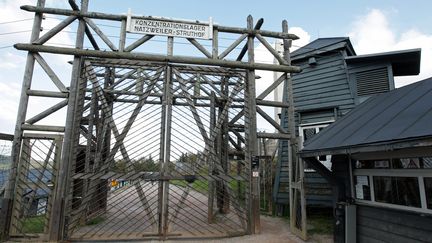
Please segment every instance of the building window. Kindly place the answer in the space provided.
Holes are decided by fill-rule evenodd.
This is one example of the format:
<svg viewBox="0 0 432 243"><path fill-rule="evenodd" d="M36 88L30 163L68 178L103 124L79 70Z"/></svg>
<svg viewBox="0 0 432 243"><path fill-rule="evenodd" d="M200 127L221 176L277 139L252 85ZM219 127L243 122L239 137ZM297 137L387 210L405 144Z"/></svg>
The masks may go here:
<svg viewBox="0 0 432 243"><path fill-rule="evenodd" d="M424 213L432 214L432 157L408 157L406 158L399 158L360 160L356 161L353 173L353 190L355 199L359 202L371 205L382 206Z"/></svg>
<svg viewBox="0 0 432 243"><path fill-rule="evenodd" d="M304 142L310 139L317 134L322 130L333 122L333 119L332 121L324 122L316 124L301 124L299 128L299 132L301 143L301 147L303 147ZM325 166L330 170L331 170L331 156L329 155L318 156L318 160ZM309 168L307 164L305 164L305 170L308 171L313 171L313 169Z"/></svg>
<svg viewBox="0 0 432 243"><path fill-rule="evenodd" d="M361 160L357 161L356 166L357 169L432 169L432 157L415 157L411 158L398 158L390 159L368 160Z"/></svg>
<svg viewBox="0 0 432 243"><path fill-rule="evenodd" d="M374 189L375 201L378 202L415 207L421 207L420 195L419 188L418 178L414 177L402 177L380 176L373 176L374 185Z"/></svg>
<svg viewBox="0 0 432 243"><path fill-rule="evenodd" d="M424 183L426 198L427 207L428 209L432 209L432 177L426 177L428 178L424 178Z"/></svg>
<svg viewBox="0 0 432 243"><path fill-rule="evenodd" d="M361 175L362 176L356 176L355 179L355 195L356 199L367 200L371 200L370 188L369 181L369 176L365 176Z"/></svg>

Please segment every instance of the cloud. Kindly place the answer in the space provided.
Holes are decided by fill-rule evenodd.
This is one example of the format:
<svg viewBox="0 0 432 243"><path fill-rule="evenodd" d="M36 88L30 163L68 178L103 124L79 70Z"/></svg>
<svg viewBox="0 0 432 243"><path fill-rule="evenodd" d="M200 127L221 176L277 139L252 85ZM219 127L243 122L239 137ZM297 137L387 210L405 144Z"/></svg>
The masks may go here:
<svg viewBox="0 0 432 243"><path fill-rule="evenodd" d="M297 34L296 35L300 38L297 40L293 41L292 47L290 51L294 51L303 46L304 46L309 43L311 38L310 34L301 28L299 27L293 27L289 28L289 33Z"/></svg>
<svg viewBox="0 0 432 243"><path fill-rule="evenodd" d="M0 110L2 115L0 117L0 125L1 123L0 131L3 131L11 133L15 122L16 116L16 109L18 106L19 91L21 90L19 85L15 83L11 83L9 84L0 82L0 96L1 94ZM8 124L7 128L2 125Z"/></svg>
<svg viewBox="0 0 432 243"><path fill-rule="evenodd" d="M19 101L22 79L24 72L27 52L16 50L10 46L16 43L29 43L34 15L34 13L20 10L20 5L36 5L35 1L25 0L18 1L10 0L0 1L0 29L0 33L3 33L0 43L0 58L2 61L0 64L0 71L2 74L0 80L0 111L2 115L0 117L0 132L12 133L14 127ZM42 54L63 82L68 86L70 78L70 66L66 62L72 59L70 56ZM38 65L36 65L33 79L32 86L41 89L51 89L52 83L47 76ZM73 45L74 40L70 34L71 28L68 26L61 32L48 41L48 43L55 43L63 45ZM62 21L51 15L47 15L42 24L43 28L42 35ZM47 103L39 102L35 102L36 106L29 108L28 117L33 113L45 109ZM64 5L67 1L53 1L48 1L47 6L59 6Z"/></svg>
<svg viewBox="0 0 432 243"><path fill-rule="evenodd" d="M378 9L371 9L364 15L357 18L352 24L352 29L348 34L353 44L357 54L364 54L418 48L422 48L421 61L421 71L418 76L400 77L396 77L395 80L396 87L400 87L432 76L432 67L430 64L432 61L432 34L423 33L415 29L410 29L400 32L393 29L390 25L391 20L386 12ZM392 13L397 14L397 12Z"/></svg>

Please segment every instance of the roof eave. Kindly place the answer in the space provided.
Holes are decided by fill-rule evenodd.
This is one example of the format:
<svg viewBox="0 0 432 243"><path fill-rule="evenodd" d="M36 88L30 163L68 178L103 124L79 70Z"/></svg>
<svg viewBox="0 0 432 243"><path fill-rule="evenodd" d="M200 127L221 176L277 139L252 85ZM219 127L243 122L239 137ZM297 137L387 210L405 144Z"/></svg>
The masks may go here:
<svg viewBox="0 0 432 243"><path fill-rule="evenodd" d="M302 158L319 156L326 155L349 154L359 153L376 152L380 152L391 151L399 149L411 148L422 147L432 147L432 136L426 137L405 139L397 141L384 141L375 143L354 145L348 146L339 147L331 148L327 148L312 150L302 150L298 153Z"/></svg>
<svg viewBox="0 0 432 243"><path fill-rule="evenodd" d="M418 75L420 72L421 50L420 47L416 49L412 49L397 51L378 53L346 57L345 59L348 65L351 64L355 64L371 62L383 61L391 63L394 76L399 76Z"/></svg>

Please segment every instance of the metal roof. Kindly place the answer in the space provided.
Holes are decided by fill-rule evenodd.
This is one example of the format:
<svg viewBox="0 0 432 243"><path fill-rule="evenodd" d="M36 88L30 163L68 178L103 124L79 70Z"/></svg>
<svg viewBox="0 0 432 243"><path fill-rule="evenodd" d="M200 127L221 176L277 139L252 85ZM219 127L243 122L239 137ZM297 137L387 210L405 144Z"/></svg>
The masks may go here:
<svg viewBox="0 0 432 243"><path fill-rule="evenodd" d="M300 48L292 52L291 55L292 60L302 59L309 56L323 53L346 47L348 46L350 54L355 56L355 53L351 43L348 37L332 37L328 38L319 38Z"/></svg>
<svg viewBox="0 0 432 243"><path fill-rule="evenodd" d="M396 51L371 54L345 57L345 59L348 65L353 64L358 64L374 62L379 62L386 61L391 63L394 76L415 75L419 75L420 69L421 49L410 49L408 50Z"/></svg>
<svg viewBox="0 0 432 243"><path fill-rule="evenodd" d="M432 77L422 81L372 97L326 128L305 143L303 149L300 153L302 157L307 157L317 153L324 154L337 154L343 151L350 152L354 147L358 152L374 149L380 150L373 146L389 149L388 145L394 143L408 142L423 140L427 139L429 142L432 138Z"/></svg>

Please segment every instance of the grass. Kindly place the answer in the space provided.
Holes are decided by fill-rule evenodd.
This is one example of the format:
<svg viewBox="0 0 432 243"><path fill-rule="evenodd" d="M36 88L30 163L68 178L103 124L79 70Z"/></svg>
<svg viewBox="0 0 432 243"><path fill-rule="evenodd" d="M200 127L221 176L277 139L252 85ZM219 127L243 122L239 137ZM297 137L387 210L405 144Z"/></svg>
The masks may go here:
<svg viewBox="0 0 432 243"><path fill-rule="evenodd" d="M199 192L203 194L208 194L208 181L206 180L195 180L194 182L190 183L190 185L194 190ZM238 191L240 185L240 189L243 193L245 190L245 182L240 182L239 184L237 180L233 180L229 182L229 186L233 192L237 192ZM184 180L172 180L171 179L170 184L182 187L186 187L188 183Z"/></svg>
<svg viewBox="0 0 432 243"><path fill-rule="evenodd" d="M331 210L328 210L328 211L321 212L323 211L317 212L308 212L307 220L308 226L308 233L309 235L318 234L328 234L326 235L333 234L334 227L333 226L333 216Z"/></svg>
<svg viewBox="0 0 432 243"><path fill-rule="evenodd" d="M96 225L103 222L106 219L101 216L97 216L97 217L91 219L86 222L86 225Z"/></svg>
<svg viewBox="0 0 432 243"><path fill-rule="evenodd" d="M194 190L199 192L203 194L208 194L208 181L204 181L196 180L192 183L190 183L190 185ZM172 180L171 179L170 184L182 187L186 187L188 183L189 182L187 182L183 180Z"/></svg>
<svg viewBox="0 0 432 243"><path fill-rule="evenodd" d="M9 170L11 165L8 163L0 163L0 170Z"/></svg>
<svg viewBox="0 0 432 243"><path fill-rule="evenodd" d="M23 227L22 230L24 233L42 233L44 232L45 220L45 215L39 215L41 216L36 216L27 218L23 221L22 226Z"/></svg>

